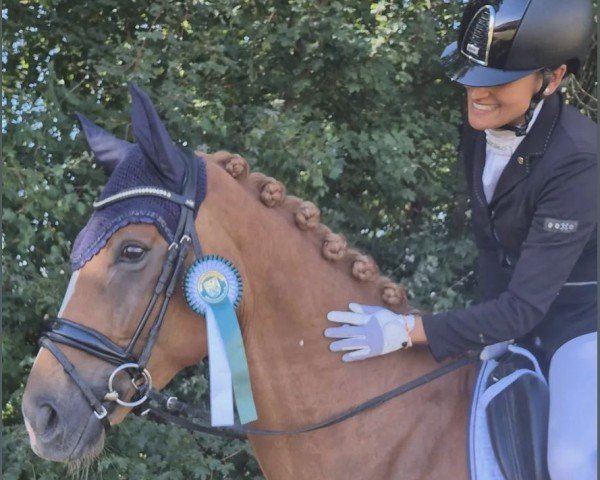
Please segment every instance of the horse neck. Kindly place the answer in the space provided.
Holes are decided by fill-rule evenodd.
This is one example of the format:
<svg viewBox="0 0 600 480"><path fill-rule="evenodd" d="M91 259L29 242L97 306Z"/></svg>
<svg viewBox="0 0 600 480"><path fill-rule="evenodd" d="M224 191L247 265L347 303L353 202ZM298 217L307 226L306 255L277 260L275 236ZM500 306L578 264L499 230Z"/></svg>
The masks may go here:
<svg viewBox="0 0 600 480"><path fill-rule="evenodd" d="M208 163L208 194L204 208L208 218L201 223L200 236L204 228L214 231L221 229L221 234L213 238L206 237L209 247L225 253L241 270L245 288L240 317L257 403L263 403L269 414L259 415L262 420L270 415L276 425L291 426L293 421L288 415L292 410L301 423L322 418L324 413L334 413L374 396L435 368L435 363L424 347L417 347L411 352L399 352L363 362L344 364L339 355L329 352L329 342L323 335L324 329L334 325L325 318L329 310L345 310L351 301L367 304L382 304L380 291L375 282L361 282L351 276L349 263L326 261L321 254L320 241L313 231L303 231L296 227L291 214L283 209L265 207L250 188L244 188L217 166Z"/></svg>

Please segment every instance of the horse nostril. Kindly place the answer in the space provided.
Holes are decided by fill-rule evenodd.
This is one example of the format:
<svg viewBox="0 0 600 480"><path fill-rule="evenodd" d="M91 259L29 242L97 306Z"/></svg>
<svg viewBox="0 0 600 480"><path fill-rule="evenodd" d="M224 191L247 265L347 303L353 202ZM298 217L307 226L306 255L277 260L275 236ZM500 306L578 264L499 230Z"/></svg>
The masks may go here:
<svg viewBox="0 0 600 480"><path fill-rule="evenodd" d="M37 426L38 434L42 436L51 436L56 430L58 426L59 420L57 412L51 405L46 403L46 404L41 405L39 409Z"/></svg>

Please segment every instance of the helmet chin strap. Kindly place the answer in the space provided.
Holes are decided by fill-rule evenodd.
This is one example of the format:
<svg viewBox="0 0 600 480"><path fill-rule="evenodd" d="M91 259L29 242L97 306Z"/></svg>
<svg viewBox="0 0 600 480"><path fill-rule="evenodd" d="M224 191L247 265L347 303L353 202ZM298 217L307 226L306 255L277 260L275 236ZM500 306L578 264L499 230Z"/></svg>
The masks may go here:
<svg viewBox="0 0 600 480"><path fill-rule="evenodd" d="M505 125L499 128L501 130L506 130L513 131L517 137L525 136L534 112L535 108L544 97L544 92L549 84L550 83L552 70L545 67L542 72L543 79L541 87L535 95L532 98L528 109L525 114L523 123L517 126Z"/></svg>

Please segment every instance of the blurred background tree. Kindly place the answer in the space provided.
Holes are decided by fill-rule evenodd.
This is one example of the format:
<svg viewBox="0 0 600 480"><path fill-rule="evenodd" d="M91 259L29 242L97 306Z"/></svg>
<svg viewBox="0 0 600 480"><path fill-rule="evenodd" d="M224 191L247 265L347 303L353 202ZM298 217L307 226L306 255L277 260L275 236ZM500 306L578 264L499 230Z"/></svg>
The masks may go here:
<svg viewBox="0 0 600 480"><path fill-rule="evenodd" d="M68 255L73 242L106 178L92 162L73 114L78 110L117 135L130 140L128 82L135 81L150 93L174 138L186 145L211 151L225 149L242 154L254 168L284 181L290 192L319 204L326 223L376 258L384 271L406 285L413 303L432 310L466 306L472 300L474 251L468 233L469 212L463 178L454 157L464 92L446 80L438 62L439 53L452 37L462 2L406 0L400 2L324 1L301 0L273 1L8 0L3 7L3 235L3 418L4 424L3 461L4 479L59 479L65 476L65 467L40 460L30 452L20 413L22 390L37 349L36 341L42 322L57 312L69 276ZM262 478L246 443L212 438L130 418L109 435L106 452L98 462L86 468L90 478L227 479ZM596 57L592 56L579 82L567 86L568 98L595 119ZM202 365L179 376L169 388L188 400L206 401L206 382Z"/></svg>

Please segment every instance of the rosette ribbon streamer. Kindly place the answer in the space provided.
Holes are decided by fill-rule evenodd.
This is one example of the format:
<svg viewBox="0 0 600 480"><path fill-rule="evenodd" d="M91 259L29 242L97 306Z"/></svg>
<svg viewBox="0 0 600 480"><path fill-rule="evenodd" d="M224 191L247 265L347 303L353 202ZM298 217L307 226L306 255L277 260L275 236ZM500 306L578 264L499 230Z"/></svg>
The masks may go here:
<svg viewBox="0 0 600 480"><path fill-rule="evenodd" d="M229 260L215 255L207 255L195 261L189 268L184 281L184 291L188 303L193 310L206 318L208 340L210 393L211 401L211 422L213 426L229 426L234 424L234 416L233 397L242 424L257 420L257 415L252 393L248 366L241 332L235 309L241 300L243 287L239 272Z"/></svg>

